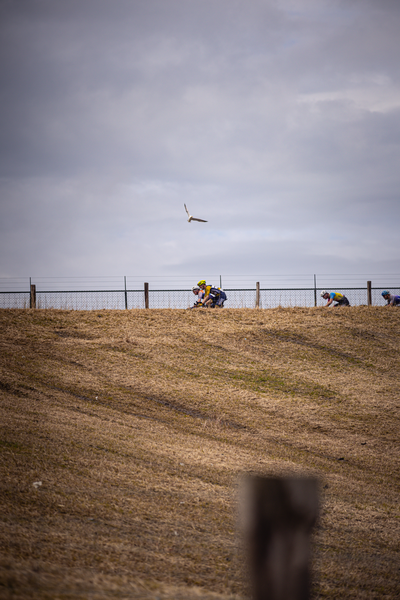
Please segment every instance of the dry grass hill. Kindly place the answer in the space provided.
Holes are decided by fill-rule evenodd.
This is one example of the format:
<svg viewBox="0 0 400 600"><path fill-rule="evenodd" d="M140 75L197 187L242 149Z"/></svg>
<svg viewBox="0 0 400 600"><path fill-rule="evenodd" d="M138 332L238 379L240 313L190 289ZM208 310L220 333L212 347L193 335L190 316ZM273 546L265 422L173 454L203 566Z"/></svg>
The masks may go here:
<svg viewBox="0 0 400 600"><path fill-rule="evenodd" d="M312 475L320 479L321 516L313 537L314 598L400 598L399 424L400 310L382 307L338 309L69 311L43 310L0 310L0 447L1 453L0 504L0 599L93 599L116 598L225 600L248 598L240 536L237 530L237 488L241 474Z"/></svg>

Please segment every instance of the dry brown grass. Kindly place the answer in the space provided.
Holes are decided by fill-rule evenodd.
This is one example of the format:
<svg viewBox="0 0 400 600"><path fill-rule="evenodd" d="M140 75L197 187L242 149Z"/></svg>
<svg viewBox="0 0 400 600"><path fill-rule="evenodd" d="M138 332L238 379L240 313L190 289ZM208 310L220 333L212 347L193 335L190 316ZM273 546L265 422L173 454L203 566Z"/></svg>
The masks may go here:
<svg viewBox="0 0 400 600"><path fill-rule="evenodd" d="M238 479L242 473L317 475L321 481L321 518L314 537L314 596L321 598L399 598L400 533L398 451L399 425L399 309L361 308L344 309L202 310L100 311L0 310L1 344L0 373L1 448L0 569L0 598L85 599L117 598L170 599L228 599L248 597L236 524Z"/></svg>

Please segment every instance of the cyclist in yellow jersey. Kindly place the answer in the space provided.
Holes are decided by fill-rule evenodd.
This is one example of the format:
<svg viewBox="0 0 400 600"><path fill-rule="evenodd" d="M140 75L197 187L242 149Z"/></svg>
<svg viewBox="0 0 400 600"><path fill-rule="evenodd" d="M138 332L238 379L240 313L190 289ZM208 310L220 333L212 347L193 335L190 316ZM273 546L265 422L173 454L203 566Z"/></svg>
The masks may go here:
<svg viewBox="0 0 400 600"><path fill-rule="evenodd" d="M200 280L197 285L203 292L204 290L204 295L205 297L209 296L211 288L214 286L210 285L206 285L206 281L204 280Z"/></svg>
<svg viewBox="0 0 400 600"><path fill-rule="evenodd" d="M204 295L203 302L205 307L216 308L214 307L222 308L227 297L224 291L211 285L207 285L205 280L200 280L198 283L199 288L204 291Z"/></svg>
<svg viewBox="0 0 400 600"><path fill-rule="evenodd" d="M324 290L321 293L321 297L328 301L327 302L325 306L326 308L334 303L332 302L336 302L335 307L340 306L350 306L350 304L347 298L342 294L335 292L328 292Z"/></svg>

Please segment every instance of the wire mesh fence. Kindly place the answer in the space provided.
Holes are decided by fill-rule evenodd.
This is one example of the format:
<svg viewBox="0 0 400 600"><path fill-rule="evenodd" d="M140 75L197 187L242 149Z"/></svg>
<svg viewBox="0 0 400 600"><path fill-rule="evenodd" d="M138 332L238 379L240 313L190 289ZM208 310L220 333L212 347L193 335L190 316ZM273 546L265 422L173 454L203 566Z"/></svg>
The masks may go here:
<svg viewBox="0 0 400 600"><path fill-rule="evenodd" d="M30 292L15 291L17 292L0 292L0 308L8 308L23 309L30 308Z"/></svg>
<svg viewBox="0 0 400 600"><path fill-rule="evenodd" d="M121 290L102 290L36 291L35 307L39 309L92 310L113 309L117 310L130 309L146 309L146 293L142 290ZM321 288L288 288L276 289L260 288L259 293L259 300L258 307L264 309L280 307L305 307L322 306L327 302L320 297ZM148 290L147 301L149 309L186 309L193 305L195 297L189 289L163 289L161 290ZM257 308L257 288L238 289L240 288L225 289L227 297L225 308ZM32 307L32 301L30 293L25 291L0 291L0 308L9 309L26 309ZM339 292L347 296L351 306L368 305L368 290L366 286L356 288L341 288ZM372 305L382 306L386 303L381 296L382 288L371 288L371 295ZM391 294L400 295L400 288L391 288Z"/></svg>

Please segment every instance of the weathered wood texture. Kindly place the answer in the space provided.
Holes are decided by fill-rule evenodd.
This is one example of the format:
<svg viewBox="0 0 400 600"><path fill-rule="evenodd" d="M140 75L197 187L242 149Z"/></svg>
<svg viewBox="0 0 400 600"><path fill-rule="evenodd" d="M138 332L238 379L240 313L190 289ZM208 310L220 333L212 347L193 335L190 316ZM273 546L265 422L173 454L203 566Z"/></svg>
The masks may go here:
<svg viewBox="0 0 400 600"><path fill-rule="evenodd" d="M35 284L31 284L30 287L30 308L36 309L36 286Z"/></svg>
<svg viewBox="0 0 400 600"><path fill-rule="evenodd" d="M318 515L318 483L316 479L308 478L285 478L281 479L257 477L251 477L246 480L246 507L245 530L248 547L249 569L254 600L308 600L310 596L310 534Z"/></svg>

